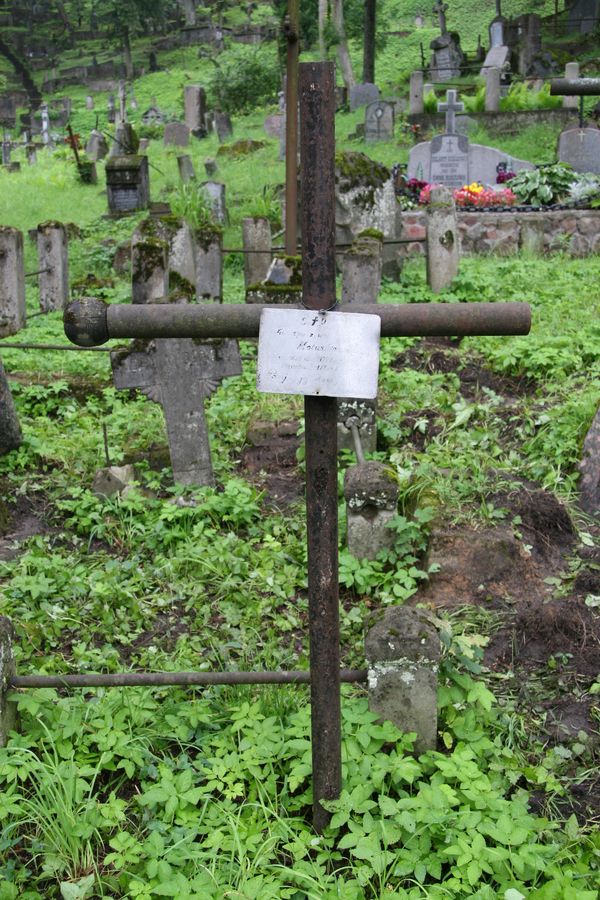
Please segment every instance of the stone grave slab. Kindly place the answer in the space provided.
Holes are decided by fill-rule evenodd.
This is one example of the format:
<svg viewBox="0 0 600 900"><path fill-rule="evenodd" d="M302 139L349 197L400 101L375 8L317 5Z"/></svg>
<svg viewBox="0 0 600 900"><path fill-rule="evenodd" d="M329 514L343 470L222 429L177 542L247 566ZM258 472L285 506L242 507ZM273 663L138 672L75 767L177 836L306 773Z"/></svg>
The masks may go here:
<svg viewBox="0 0 600 900"><path fill-rule="evenodd" d="M350 112L376 101L379 99L379 88L374 83L365 82L350 87L348 100Z"/></svg>
<svg viewBox="0 0 600 900"><path fill-rule="evenodd" d="M170 122L164 127L163 142L164 146L172 146L187 147L189 143L190 130L185 123L177 122Z"/></svg>
<svg viewBox="0 0 600 900"><path fill-rule="evenodd" d="M388 140L392 139L394 134L394 121L395 115L394 104L386 101L379 100L367 105L365 112L365 141L370 142Z"/></svg>
<svg viewBox="0 0 600 900"><path fill-rule="evenodd" d="M558 160L570 164L576 172L600 174L600 130L595 128L572 128L564 131L560 134L558 144Z"/></svg>

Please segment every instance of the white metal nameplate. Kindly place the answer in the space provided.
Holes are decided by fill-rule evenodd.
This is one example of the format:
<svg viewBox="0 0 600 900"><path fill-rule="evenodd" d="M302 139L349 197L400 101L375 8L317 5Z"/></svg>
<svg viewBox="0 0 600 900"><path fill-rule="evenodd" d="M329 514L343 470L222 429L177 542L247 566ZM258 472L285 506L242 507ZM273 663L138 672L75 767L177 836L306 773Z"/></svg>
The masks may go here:
<svg viewBox="0 0 600 900"><path fill-rule="evenodd" d="M378 315L282 309L264 309L261 313L258 350L257 387L258 392L318 396L374 399L377 394L381 321Z"/></svg>

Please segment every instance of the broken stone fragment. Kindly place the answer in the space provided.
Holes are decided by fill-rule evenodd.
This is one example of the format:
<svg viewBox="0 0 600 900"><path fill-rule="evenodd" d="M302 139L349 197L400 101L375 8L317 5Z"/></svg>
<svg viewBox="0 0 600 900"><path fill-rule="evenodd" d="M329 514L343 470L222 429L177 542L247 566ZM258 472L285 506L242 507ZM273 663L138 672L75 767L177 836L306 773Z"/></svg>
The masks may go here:
<svg viewBox="0 0 600 900"><path fill-rule="evenodd" d="M122 495L126 488L131 485L135 480L135 471L133 465L128 464L123 466L111 466L100 469L95 474L92 485L92 492L98 497L107 499L117 495Z"/></svg>

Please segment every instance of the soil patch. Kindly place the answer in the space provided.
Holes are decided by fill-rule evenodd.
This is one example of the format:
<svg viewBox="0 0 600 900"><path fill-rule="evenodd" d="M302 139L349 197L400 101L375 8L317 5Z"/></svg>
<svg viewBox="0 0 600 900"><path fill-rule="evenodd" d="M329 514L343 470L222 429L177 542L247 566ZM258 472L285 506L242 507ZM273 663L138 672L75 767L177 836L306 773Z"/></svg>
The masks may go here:
<svg viewBox="0 0 600 900"><path fill-rule="evenodd" d="M252 483L264 490L269 500L276 505L286 505L295 502L304 495L304 479L298 468L297 453L302 441L301 437L297 435L298 422L284 422L279 424L269 423L260 423L250 428L248 435L248 443L241 452L240 467Z"/></svg>
<svg viewBox="0 0 600 900"><path fill-rule="evenodd" d="M19 555L21 544L32 536L49 533L51 529L44 517L46 506L45 498L40 495L17 495L14 500L2 501L2 495L6 496L7 492L6 485L0 481L0 561L7 561Z"/></svg>

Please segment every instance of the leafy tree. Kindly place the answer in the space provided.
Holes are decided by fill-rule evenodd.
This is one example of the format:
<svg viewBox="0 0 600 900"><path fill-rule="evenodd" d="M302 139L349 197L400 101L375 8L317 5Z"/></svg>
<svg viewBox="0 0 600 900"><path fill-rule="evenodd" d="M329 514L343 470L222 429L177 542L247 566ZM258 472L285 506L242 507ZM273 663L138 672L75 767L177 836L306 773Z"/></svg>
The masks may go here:
<svg viewBox="0 0 600 900"><path fill-rule="evenodd" d="M96 11L99 16L109 21L114 33L120 40L124 54L127 78L133 78L133 66L131 54L131 37L136 34L145 33L150 24L157 24L164 21L168 12L173 6L172 0L98 0L95 6Z"/></svg>

